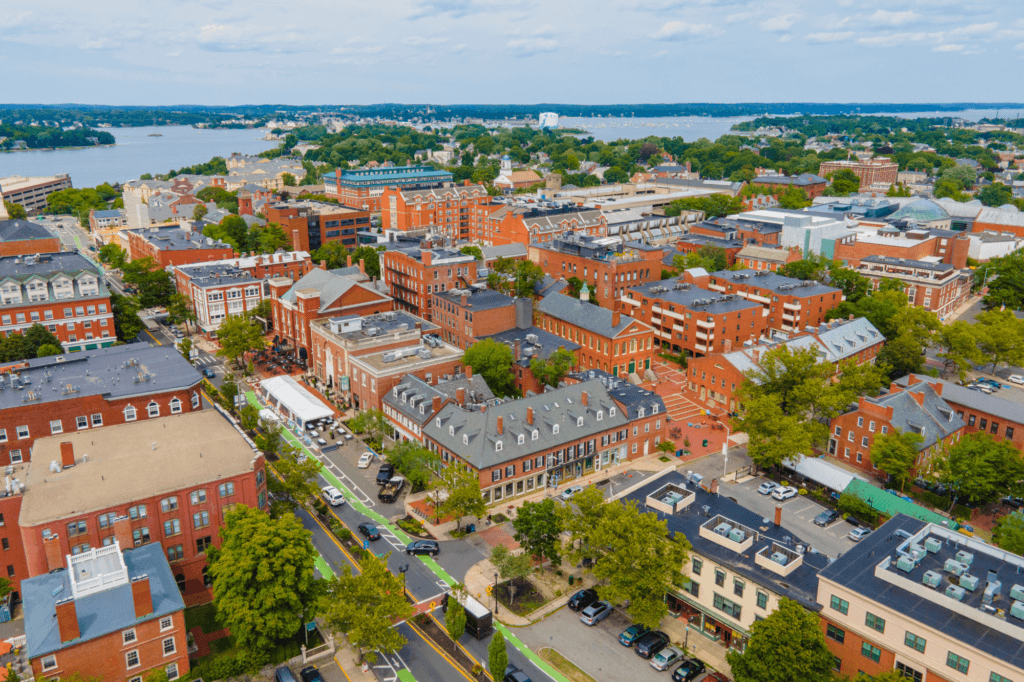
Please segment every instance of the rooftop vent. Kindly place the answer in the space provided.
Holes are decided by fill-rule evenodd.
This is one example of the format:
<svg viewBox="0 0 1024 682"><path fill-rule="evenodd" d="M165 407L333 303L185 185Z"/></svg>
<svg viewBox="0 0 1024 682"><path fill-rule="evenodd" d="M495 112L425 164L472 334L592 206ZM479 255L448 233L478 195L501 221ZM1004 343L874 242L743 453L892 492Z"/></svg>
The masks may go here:
<svg viewBox="0 0 1024 682"><path fill-rule="evenodd" d="M925 572L922 578L922 583L927 586L936 589L939 587L942 581L942 575L936 572L930 570Z"/></svg>
<svg viewBox="0 0 1024 682"><path fill-rule="evenodd" d="M966 572L967 567L954 559L947 559L944 565L944 570L948 573L958 576L962 576Z"/></svg>
<svg viewBox="0 0 1024 682"><path fill-rule="evenodd" d="M965 591L962 587L955 585L949 585L946 590L945 593L946 596L959 601L963 601Z"/></svg>
<svg viewBox="0 0 1024 682"><path fill-rule="evenodd" d="M974 592L980 583L979 577L969 574L965 574L959 578L959 585L966 590Z"/></svg>

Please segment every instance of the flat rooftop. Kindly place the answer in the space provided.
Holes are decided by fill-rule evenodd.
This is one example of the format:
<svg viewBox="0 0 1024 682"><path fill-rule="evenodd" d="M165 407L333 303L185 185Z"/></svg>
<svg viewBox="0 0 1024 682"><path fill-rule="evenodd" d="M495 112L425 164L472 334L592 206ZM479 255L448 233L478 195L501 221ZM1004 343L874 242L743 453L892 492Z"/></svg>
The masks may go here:
<svg viewBox="0 0 1024 682"><path fill-rule="evenodd" d="M310 324L341 340L352 342L383 338L388 335L416 330L417 322L423 334L440 330L440 326L404 311L397 310L365 316L352 315L317 319Z"/></svg>
<svg viewBox="0 0 1024 682"><path fill-rule="evenodd" d="M25 489L20 518L22 526L27 527L98 511L133 501L200 486L253 470L257 454L242 433L214 408L199 411L44 437L36 440L24 481ZM72 443L77 465L54 474L50 469L51 461L61 462L61 443ZM140 402L136 409L145 410L145 405Z"/></svg>
<svg viewBox="0 0 1024 682"><path fill-rule="evenodd" d="M726 270L714 272L711 276L721 282L733 282L739 285L767 289L776 292L784 292L794 296L803 297L836 293L839 289L822 284L812 280L805 281L780 275L771 271L746 269L734 271Z"/></svg>
<svg viewBox="0 0 1024 682"><path fill-rule="evenodd" d="M152 227L126 231L137 235L158 249L172 251L220 249L232 249L229 244L208 237L204 237L201 233L190 230L186 230L176 227Z"/></svg>
<svg viewBox="0 0 1024 682"><path fill-rule="evenodd" d="M902 267L916 269L927 270L935 272L947 272L955 269L951 264L931 261L905 259L888 256L873 255L861 258L861 263L889 266L898 268Z"/></svg>
<svg viewBox="0 0 1024 682"><path fill-rule="evenodd" d="M381 374L410 373L422 368L429 367L443 361L457 360L464 355L464 351L448 344L443 342L430 345L425 343L419 346L380 352L350 358L350 362L367 367L375 374ZM423 358L418 351L430 354ZM402 356L395 359L395 353Z"/></svg>
<svg viewBox="0 0 1024 682"><path fill-rule="evenodd" d="M629 298L636 300L635 295L637 294L679 305L691 310L698 310L712 314L727 313L763 307L760 303L748 300L737 295L724 294L700 288L694 285L676 280L664 280L632 287L626 291L635 294Z"/></svg>
<svg viewBox="0 0 1024 682"><path fill-rule="evenodd" d="M294 199L290 200L277 202L269 205L272 208L283 210L294 208L304 210L304 214L321 215L328 215L361 212L361 210L338 204L306 199Z"/></svg>

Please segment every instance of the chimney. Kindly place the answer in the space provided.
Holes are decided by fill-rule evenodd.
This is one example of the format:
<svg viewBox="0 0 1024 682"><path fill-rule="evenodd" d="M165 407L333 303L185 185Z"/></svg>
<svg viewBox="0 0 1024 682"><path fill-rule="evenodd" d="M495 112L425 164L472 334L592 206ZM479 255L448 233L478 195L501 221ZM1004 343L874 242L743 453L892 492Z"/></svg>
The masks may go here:
<svg viewBox="0 0 1024 682"><path fill-rule="evenodd" d="M854 314L850 314L848 318L851 321L855 319L855 318Z"/></svg>
<svg viewBox="0 0 1024 682"><path fill-rule="evenodd" d="M498 435L503 435L503 417L499 415L496 419L496 427Z"/></svg>
<svg viewBox="0 0 1024 682"><path fill-rule="evenodd" d="M513 362L517 362L521 356L521 342L518 338L514 342L514 351Z"/></svg>
<svg viewBox="0 0 1024 682"><path fill-rule="evenodd" d="M464 369L464 373L466 378L468 379L472 379L473 375L473 370L471 366L467 365Z"/></svg>
<svg viewBox="0 0 1024 682"><path fill-rule="evenodd" d="M80 633L75 602L73 596L56 603L56 616L59 632L61 642L63 643L80 638Z"/></svg>
<svg viewBox="0 0 1024 682"><path fill-rule="evenodd" d="M326 260L321 260L318 267L323 270L327 270L327 267Z"/></svg>
<svg viewBox="0 0 1024 682"><path fill-rule="evenodd" d="M60 445L62 468L69 468L75 466L75 460L73 446L72 442L62 442Z"/></svg>
<svg viewBox="0 0 1024 682"><path fill-rule="evenodd" d="M923 406L925 396L923 391L918 392L914 392L910 394L919 405Z"/></svg>
<svg viewBox="0 0 1024 682"><path fill-rule="evenodd" d="M346 258L346 266L351 268L352 264L352 258L351 254L348 254Z"/></svg>
<svg viewBox="0 0 1024 682"><path fill-rule="evenodd" d="M64 567L64 557L61 548L58 535L54 534L47 538L43 541L47 567L47 571L52 571Z"/></svg>
<svg viewBox="0 0 1024 682"><path fill-rule="evenodd" d="M621 313L617 310L612 311L612 326L617 327L620 323L621 317Z"/></svg>
<svg viewBox="0 0 1024 682"><path fill-rule="evenodd" d="M587 391L582 391L581 396L581 402L583 406L587 406L588 404L588 395Z"/></svg>
<svg viewBox="0 0 1024 682"><path fill-rule="evenodd" d="M428 267L432 265L432 252L428 249L421 249L420 253L421 255L421 261L423 265Z"/></svg>
<svg viewBox="0 0 1024 682"><path fill-rule="evenodd" d="M439 396L434 396L432 400L432 409L433 413L437 413L441 409L442 403L442 398Z"/></svg>
<svg viewBox="0 0 1024 682"><path fill-rule="evenodd" d="M456 400L459 406L465 407L465 388L461 387L457 389L456 396Z"/></svg>
<svg viewBox="0 0 1024 682"><path fill-rule="evenodd" d="M460 305L465 308L468 304L468 296L464 294L463 293L460 300Z"/></svg>
<svg viewBox="0 0 1024 682"><path fill-rule="evenodd" d="M723 348L722 353L730 353L732 349L732 341L726 338L723 342Z"/></svg>
<svg viewBox="0 0 1024 682"><path fill-rule="evenodd" d="M717 477L713 478L710 484L708 492L714 495L718 493L719 481Z"/></svg>
<svg viewBox="0 0 1024 682"><path fill-rule="evenodd" d="M131 583L134 611L136 619L140 619L153 613L153 608L150 583L148 575L143 575L132 579Z"/></svg>
<svg viewBox="0 0 1024 682"><path fill-rule="evenodd" d="M134 547L134 543L129 518L125 515L115 519L113 526L114 527L115 539L119 545L122 552L126 550Z"/></svg>
<svg viewBox="0 0 1024 682"><path fill-rule="evenodd" d="M755 348L751 350L752 360L755 365L759 364L760 350Z"/></svg>
<svg viewBox="0 0 1024 682"><path fill-rule="evenodd" d="M534 411L532 407L527 408L526 418L527 424L532 426L534 422Z"/></svg>
<svg viewBox="0 0 1024 682"><path fill-rule="evenodd" d="M359 261L359 268L361 273L365 275L365 260L361 258Z"/></svg>
<svg viewBox="0 0 1024 682"><path fill-rule="evenodd" d="M775 504L775 524L777 527L781 527L782 513L782 504Z"/></svg>

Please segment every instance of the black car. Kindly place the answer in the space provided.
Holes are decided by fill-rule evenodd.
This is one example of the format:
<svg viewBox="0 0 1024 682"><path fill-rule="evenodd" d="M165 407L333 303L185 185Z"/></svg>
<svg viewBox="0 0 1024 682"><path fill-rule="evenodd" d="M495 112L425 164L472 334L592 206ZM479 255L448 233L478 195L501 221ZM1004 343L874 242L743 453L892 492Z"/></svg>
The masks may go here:
<svg viewBox="0 0 1024 682"><path fill-rule="evenodd" d="M823 527L827 526L840 518L840 513L836 510L825 510L815 517L814 524Z"/></svg>
<svg viewBox="0 0 1024 682"><path fill-rule="evenodd" d="M432 555L436 556L439 552L439 545L437 541L431 540L417 540L408 544L406 548L407 555Z"/></svg>
<svg viewBox="0 0 1024 682"><path fill-rule="evenodd" d="M568 600L568 605L571 610L578 612L589 606L599 600L599 596L595 590L587 588L577 592Z"/></svg>
<svg viewBox="0 0 1024 682"><path fill-rule="evenodd" d="M531 680L523 671L513 664L509 664L506 669L502 682L531 682Z"/></svg>
<svg viewBox="0 0 1024 682"><path fill-rule="evenodd" d="M690 682L704 672L706 668L705 664L701 660L694 658L686 660L678 667L673 671L672 678L673 682Z"/></svg>
<svg viewBox="0 0 1024 682"><path fill-rule="evenodd" d="M367 523L358 524L358 531L364 536L370 540L373 541L380 539L380 534L377 528L373 524Z"/></svg>
<svg viewBox="0 0 1024 682"><path fill-rule="evenodd" d="M315 666L309 666L300 670L300 675L302 682L323 682L323 679Z"/></svg>
<svg viewBox="0 0 1024 682"><path fill-rule="evenodd" d="M631 647L642 637L651 631L648 627L640 624L633 624L619 635L619 642L624 646Z"/></svg>
<svg viewBox="0 0 1024 682"><path fill-rule="evenodd" d="M377 484L381 486L386 485L391 480L395 473L395 468L393 464L387 463L381 464L381 466L376 477Z"/></svg>
<svg viewBox="0 0 1024 682"><path fill-rule="evenodd" d="M665 633L660 631L651 631L646 634L637 641L635 648L636 653L643 658L650 659L669 644L670 640L669 636Z"/></svg>

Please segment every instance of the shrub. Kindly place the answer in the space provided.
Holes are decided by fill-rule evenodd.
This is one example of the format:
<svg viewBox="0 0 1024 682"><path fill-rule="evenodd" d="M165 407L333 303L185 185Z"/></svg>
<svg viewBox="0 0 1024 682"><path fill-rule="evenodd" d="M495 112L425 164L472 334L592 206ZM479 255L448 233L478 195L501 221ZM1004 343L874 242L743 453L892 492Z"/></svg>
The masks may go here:
<svg viewBox="0 0 1024 682"><path fill-rule="evenodd" d="M841 512L854 517L865 523L874 525L879 514L866 502L853 494L843 493L840 498L836 508Z"/></svg>

